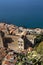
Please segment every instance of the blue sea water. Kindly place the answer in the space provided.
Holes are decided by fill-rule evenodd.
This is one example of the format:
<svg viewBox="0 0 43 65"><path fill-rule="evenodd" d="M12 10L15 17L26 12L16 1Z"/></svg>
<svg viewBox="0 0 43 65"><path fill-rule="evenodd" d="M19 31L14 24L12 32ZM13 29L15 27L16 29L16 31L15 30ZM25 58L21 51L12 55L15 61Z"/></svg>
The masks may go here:
<svg viewBox="0 0 43 65"><path fill-rule="evenodd" d="M43 0L0 0L0 22L3 21L1 22L6 21L8 23L14 24L20 26L24 26L30 28L34 28L38 27L43 28Z"/></svg>

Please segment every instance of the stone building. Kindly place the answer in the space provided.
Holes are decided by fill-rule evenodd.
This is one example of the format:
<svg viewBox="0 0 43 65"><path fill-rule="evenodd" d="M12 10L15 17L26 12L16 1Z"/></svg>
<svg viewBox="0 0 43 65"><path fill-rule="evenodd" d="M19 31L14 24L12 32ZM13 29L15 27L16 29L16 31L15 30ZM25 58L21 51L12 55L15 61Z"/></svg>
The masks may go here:
<svg viewBox="0 0 43 65"><path fill-rule="evenodd" d="M24 50L24 40L21 38L19 38L18 41L18 47L20 51Z"/></svg>
<svg viewBox="0 0 43 65"><path fill-rule="evenodd" d="M18 39L18 47L20 51L24 51L22 50L27 49L30 47L34 47L33 46L32 42L28 40L26 36L22 36L22 37Z"/></svg>
<svg viewBox="0 0 43 65"><path fill-rule="evenodd" d="M0 33L0 47L3 47L3 43L1 35L1 31Z"/></svg>

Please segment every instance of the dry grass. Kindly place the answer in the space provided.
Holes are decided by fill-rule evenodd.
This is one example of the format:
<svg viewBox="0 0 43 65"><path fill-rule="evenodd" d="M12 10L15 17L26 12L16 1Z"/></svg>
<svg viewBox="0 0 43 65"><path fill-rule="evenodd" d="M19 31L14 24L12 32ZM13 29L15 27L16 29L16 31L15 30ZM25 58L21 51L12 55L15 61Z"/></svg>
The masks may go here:
<svg viewBox="0 0 43 65"><path fill-rule="evenodd" d="M35 50L42 55L42 64L40 65L43 65L43 42L39 43L39 45L35 47Z"/></svg>

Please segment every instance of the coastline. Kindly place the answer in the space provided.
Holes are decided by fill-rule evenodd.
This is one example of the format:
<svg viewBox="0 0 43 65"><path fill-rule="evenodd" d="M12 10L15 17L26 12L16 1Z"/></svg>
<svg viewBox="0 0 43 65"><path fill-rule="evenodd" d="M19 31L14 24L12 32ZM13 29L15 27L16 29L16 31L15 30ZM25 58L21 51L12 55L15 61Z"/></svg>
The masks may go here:
<svg viewBox="0 0 43 65"><path fill-rule="evenodd" d="M32 29L39 28L43 29L43 23L41 21L39 25L39 21L37 24L36 22L34 23L35 22L30 22L30 21L27 23L24 22L23 24L23 22L21 23L17 21L17 22L12 21L14 22L3 20L1 20L0 23L12 24L18 26L18 27L22 27Z"/></svg>

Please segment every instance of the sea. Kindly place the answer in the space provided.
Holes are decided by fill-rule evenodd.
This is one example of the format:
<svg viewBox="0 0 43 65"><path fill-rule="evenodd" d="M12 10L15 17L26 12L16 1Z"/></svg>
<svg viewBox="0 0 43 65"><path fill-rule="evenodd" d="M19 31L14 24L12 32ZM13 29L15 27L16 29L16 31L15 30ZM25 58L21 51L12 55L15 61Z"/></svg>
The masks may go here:
<svg viewBox="0 0 43 65"><path fill-rule="evenodd" d="M0 0L0 22L5 22L9 24L14 24L18 26L22 26L28 28L37 28L35 27L39 28L43 28L43 0Z"/></svg>

